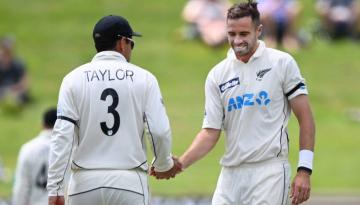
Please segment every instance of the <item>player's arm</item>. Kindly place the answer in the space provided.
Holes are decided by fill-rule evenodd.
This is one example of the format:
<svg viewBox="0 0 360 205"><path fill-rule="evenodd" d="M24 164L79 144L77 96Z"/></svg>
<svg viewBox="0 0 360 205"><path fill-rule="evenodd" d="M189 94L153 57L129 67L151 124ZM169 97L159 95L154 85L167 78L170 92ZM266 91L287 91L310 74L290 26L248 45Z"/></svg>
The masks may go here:
<svg viewBox="0 0 360 205"><path fill-rule="evenodd" d="M51 138L49 161L48 180L47 184L48 196L64 196L64 186L65 174L67 169L70 164L70 160L74 134L74 124L66 120L62 119L57 119L57 120L54 126L53 131Z"/></svg>
<svg viewBox="0 0 360 205"><path fill-rule="evenodd" d="M179 160L183 167L183 169L187 168L189 166L199 160L212 150L216 143L217 143L220 136L221 130L208 128L203 128L197 135L190 146L185 152L179 159Z"/></svg>
<svg viewBox="0 0 360 205"><path fill-rule="evenodd" d="M300 136L299 143L300 151L298 171L296 175L292 184L291 195L292 199L292 204L299 204L307 200L310 196L310 177L312 170L312 163L314 147L315 139L315 125L309 101L307 95L300 95L290 100L290 105L297 119L299 124Z"/></svg>
<svg viewBox="0 0 360 205"><path fill-rule="evenodd" d="M75 103L74 102L74 95L71 90L72 81L65 78L61 85L58 102L57 113L57 119L55 124L53 130L51 138L49 159L48 180L47 187L49 198L49 204L53 205L54 204L61 205L61 200L63 202L65 173L68 168L70 164L71 153L73 145L75 133L75 127L79 125L77 125L79 119Z"/></svg>
<svg viewBox="0 0 360 205"><path fill-rule="evenodd" d="M290 105L298 121L299 125L300 133L300 137L299 146L300 150L309 150L314 151L315 135L315 125L309 101L307 95L300 95L289 101Z"/></svg>
<svg viewBox="0 0 360 205"><path fill-rule="evenodd" d="M190 146L185 152L179 159L180 163L182 163L184 168L189 166L206 155L215 145L220 137L221 129L222 123L223 125L224 112L221 101L220 92L218 84L215 79L213 72L210 72L207 77L205 84L205 113L203 123L203 128L197 135Z"/></svg>
<svg viewBox="0 0 360 205"><path fill-rule="evenodd" d="M149 133L150 143L153 149L154 158L152 164L155 172L164 172L171 171L168 173L163 173L166 174L162 177L166 178L173 177L175 173L172 171L175 171L174 162L172 158L171 149L172 144L170 124L166 112L165 107L163 103L161 93L156 78L150 74L148 76L148 86L146 94L146 98L145 111L144 115L146 125Z"/></svg>

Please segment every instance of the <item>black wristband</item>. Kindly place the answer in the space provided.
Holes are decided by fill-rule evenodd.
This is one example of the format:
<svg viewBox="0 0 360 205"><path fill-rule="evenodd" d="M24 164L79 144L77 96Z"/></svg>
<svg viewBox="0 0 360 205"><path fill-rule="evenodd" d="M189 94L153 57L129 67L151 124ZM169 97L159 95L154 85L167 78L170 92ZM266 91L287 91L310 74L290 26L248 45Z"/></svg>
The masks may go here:
<svg viewBox="0 0 360 205"><path fill-rule="evenodd" d="M306 167L301 166L297 168L297 172L299 172L301 169L301 171L305 171L309 173L310 176L312 174L312 170Z"/></svg>

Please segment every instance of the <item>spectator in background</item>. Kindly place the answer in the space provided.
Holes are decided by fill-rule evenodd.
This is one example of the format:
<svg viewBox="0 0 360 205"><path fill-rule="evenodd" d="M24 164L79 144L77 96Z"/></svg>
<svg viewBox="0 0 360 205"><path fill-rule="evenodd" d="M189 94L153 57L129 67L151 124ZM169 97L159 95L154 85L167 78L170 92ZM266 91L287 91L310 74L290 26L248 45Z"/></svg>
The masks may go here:
<svg viewBox="0 0 360 205"><path fill-rule="evenodd" d="M185 38L192 39L196 37L199 37L207 44L214 47L221 45L226 42L227 38L226 31L226 13L231 4L228 0L189 0L185 6L182 15L187 24L185 34Z"/></svg>
<svg viewBox="0 0 360 205"><path fill-rule="evenodd" d="M5 168L2 161L1 156L0 158L0 182L5 180Z"/></svg>
<svg viewBox="0 0 360 205"><path fill-rule="evenodd" d="M358 36L360 29L359 19L360 9L360 5L359 0L318 0L316 4L316 11L320 17L323 28L333 39L337 39L345 37L354 37Z"/></svg>
<svg viewBox="0 0 360 205"><path fill-rule="evenodd" d="M10 38L2 38L0 41L0 100L1 100L9 96L14 96L17 104L21 105L26 103L29 101L28 86L28 82L25 65L19 60L15 57L14 48L14 40Z"/></svg>
<svg viewBox="0 0 360 205"><path fill-rule="evenodd" d="M50 145L50 139L53 127L56 121L57 113L55 108L51 108L46 111L43 116L42 125L43 129L38 136L25 144L21 147L18 158L16 170L15 181L13 189L13 198L12 205L46 205L48 202L48 197L46 188L47 180L47 175L49 155Z"/></svg>
<svg viewBox="0 0 360 205"><path fill-rule="evenodd" d="M297 0L258 0L258 9L261 14L261 21L264 26L264 39L267 45L274 48L281 46L290 51L295 51L300 47L299 41L297 37L297 32L295 26L298 16L301 10L301 6Z"/></svg>

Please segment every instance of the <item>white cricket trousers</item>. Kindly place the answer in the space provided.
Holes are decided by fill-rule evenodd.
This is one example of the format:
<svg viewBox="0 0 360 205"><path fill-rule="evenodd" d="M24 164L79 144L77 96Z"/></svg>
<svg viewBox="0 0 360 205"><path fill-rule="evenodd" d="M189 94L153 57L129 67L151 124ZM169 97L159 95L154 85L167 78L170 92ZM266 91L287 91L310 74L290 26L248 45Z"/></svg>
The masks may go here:
<svg viewBox="0 0 360 205"><path fill-rule="evenodd" d="M68 195L66 205L149 205L149 194L147 172L134 169L132 170L81 170L73 171L70 178L69 183Z"/></svg>
<svg viewBox="0 0 360 205"><path fill-rule="evenodd" d="M148 201L147 196L138 193L125 190L116 189L112 188L99 188L94 190L76 195L69 196L68 201L68 205L148 205Z"/></svg>
<svg viewBox="0 0 360 205"><path fill-rule="evenodd" d="M267 161L255 163L245 164L235 167L223 167L220 174L215 192L212 201L212 205L286 205L290 203L289 197L291 170L290 165L286 159L272 159Z"/></svg>

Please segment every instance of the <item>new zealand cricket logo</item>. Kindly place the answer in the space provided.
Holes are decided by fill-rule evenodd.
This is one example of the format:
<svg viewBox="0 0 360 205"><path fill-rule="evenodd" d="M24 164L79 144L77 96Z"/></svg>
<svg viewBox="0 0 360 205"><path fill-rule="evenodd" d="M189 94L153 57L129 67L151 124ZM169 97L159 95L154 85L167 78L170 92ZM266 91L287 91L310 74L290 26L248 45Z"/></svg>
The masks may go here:
<svg viewBox="0 0 360 205"><path fill-rule="evenodd" d="M270 68L262 70L261 70L256 73L257 77L256 76L256 80L261 81L262 80L264 75L272 69Z"/></svg>

